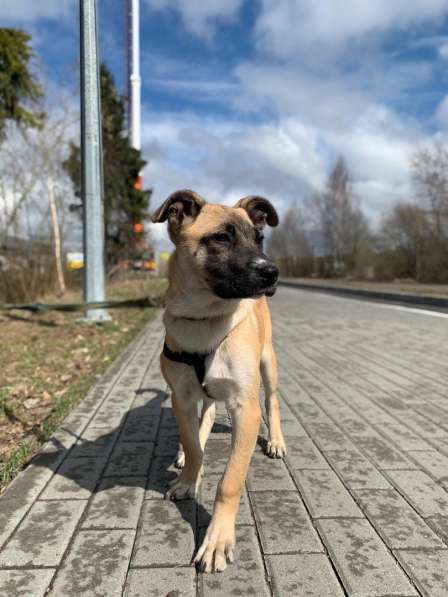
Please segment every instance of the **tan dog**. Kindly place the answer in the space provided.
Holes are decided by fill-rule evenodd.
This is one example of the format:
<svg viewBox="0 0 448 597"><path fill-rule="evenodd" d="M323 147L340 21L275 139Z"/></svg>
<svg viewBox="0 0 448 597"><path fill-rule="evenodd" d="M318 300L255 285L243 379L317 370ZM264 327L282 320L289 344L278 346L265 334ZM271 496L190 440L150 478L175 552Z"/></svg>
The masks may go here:
<svg viewBox="0 0 448 597"><path fill-rule="evenodd" d="M268 201L260 197L248 197L241 200L233 208L207 203L194 192L186 190L173 193L153 215L152 222L168 222L169 235L176 248L169 265L169 281L164 318L166 330L166 342L161 358L162 372L172 392L172 402L185 455L184 468L165 496L173 500L196 497L201 478L204 448L215 418L215 400L224 400L232 419L232 449L223 477L218 484L212 518L195 560L205 572L225 570L228 561L232 562L235 542L235 524L241 493L257 438L261 417L259 401L260 373L264 383L269 427L268 455L282 458L286 449L280 425L279 404L276 394L277 376L276 360L272 345L270 315L265 297L274 294L279 270L262 252L262 230L266 223L273 227L279 223L276 211ZM198 400L203 400L202 418L199 426L197 407Z"/></svg>

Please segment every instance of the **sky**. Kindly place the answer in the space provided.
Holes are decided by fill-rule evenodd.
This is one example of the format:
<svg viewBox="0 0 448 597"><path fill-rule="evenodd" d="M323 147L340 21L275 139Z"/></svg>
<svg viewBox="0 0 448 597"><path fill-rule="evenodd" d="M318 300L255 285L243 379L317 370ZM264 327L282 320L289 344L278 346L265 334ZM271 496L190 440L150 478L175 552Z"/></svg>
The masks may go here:
<svg viewBox="0 0 448 597"><path fill-rule="evenodd" d="M144 172L145 184L154 189L152 204L154 208L174 190L191 187L210 201L232 204L246 194L259 194L269 198L283 215L290 203L301 202L323 186L331 168L340 153L346 159L361 207L375 226L395 202L412 198L410 158L417 149L434 140L444 140L448 129L448 0L206 0L141 0L142 145L143 156L148 162ZM0 22L7 26L19 27L31 32L40 70L44 73L49 89L69 85L76 102L78 46L78 0L1 0ZM120 90L124 90L124 36L122 3L117 0L98 0L101 57L113 72ZM153 227L154 239L165 239L161 228Z"/></svg>

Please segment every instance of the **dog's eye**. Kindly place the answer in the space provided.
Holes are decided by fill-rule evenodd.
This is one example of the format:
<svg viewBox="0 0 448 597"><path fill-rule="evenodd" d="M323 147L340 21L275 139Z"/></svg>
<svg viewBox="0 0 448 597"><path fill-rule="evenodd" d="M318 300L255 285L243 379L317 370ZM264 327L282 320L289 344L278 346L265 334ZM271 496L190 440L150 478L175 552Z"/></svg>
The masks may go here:
<svg viewBox="0 0 448 597"><path fill-rule="evenodd" d="M221 232L223 233L217 233L212 236L213 240L217 242L227 243L231 241L231 239L230 235L226 232Z"/></svg>

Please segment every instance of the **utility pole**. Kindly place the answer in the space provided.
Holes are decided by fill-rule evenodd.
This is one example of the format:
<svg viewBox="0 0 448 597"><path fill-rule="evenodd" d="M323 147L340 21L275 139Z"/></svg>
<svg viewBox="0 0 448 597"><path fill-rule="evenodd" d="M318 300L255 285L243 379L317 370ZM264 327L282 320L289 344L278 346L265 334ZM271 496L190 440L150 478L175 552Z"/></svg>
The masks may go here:
<svg viewBox="0 0 448 597"><path fill-rule="evenodd" d="M96 0L80 0L80 42L81 76L81 163L83 214L84 254L84 301L89 302L105 301L104 229L102 148L101 139L100 95L96 9ZM83 321L98 323L110 320L110 316L105 309L87 309Z"/></svg>
<svg viewBox="0 0 448 597"><path fill-rule="evenodd" d="M130 92L129 129L129 137L133 148L141 150L141 88L140 65L140 21L139 8L140 0L127 0L128 4L128 70L130 69L128 84Z"/></svg>

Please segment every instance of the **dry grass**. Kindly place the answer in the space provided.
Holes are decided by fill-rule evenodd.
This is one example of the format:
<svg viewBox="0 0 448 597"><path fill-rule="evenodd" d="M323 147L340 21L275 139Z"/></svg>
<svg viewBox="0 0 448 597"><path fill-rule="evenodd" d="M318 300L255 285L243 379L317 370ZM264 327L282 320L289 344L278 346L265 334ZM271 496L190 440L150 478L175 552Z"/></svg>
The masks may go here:
<svg viewBox="0 0 448 597"><path fill-rule="evenodd" d="M143 326L154 315L154 309L117 309L110 312L113 321L101 326L78 324L79 313L50 312L42 315L34 315L19 311L0 314L0 331L2 340L0 346L0 489L6 485L69 411L85 394L89 387ZM160 297L165 292L166 284L164 280L143 278L112 283L108 288L107 297L114 299L138 298L146 296ZM73 291L64 296L63 302L79 302L82 293ZM57 298L53 296L41 297L41 302L58 302Z"/></svg>

